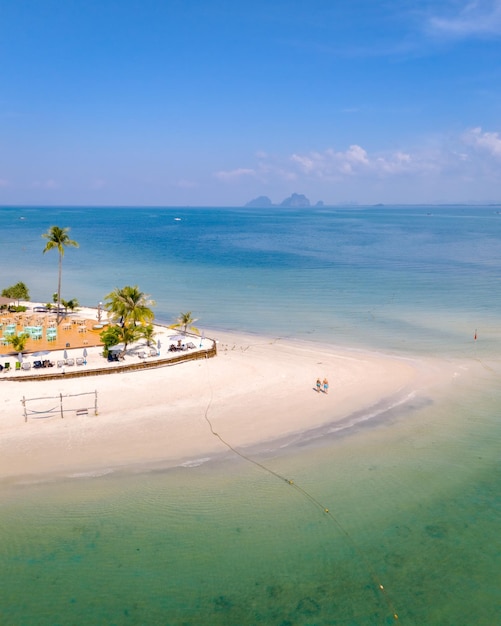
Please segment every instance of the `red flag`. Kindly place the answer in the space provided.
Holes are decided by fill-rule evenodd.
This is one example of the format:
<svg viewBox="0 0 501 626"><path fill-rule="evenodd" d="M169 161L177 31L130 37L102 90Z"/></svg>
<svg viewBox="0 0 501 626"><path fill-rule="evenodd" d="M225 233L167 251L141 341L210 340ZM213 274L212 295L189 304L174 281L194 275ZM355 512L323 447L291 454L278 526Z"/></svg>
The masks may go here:
<svg viewBox="0 0 501 626"><path fill-rule="evenodd" d="M474 337L475 342L477 339L477 330L475 330Z"/></svg>

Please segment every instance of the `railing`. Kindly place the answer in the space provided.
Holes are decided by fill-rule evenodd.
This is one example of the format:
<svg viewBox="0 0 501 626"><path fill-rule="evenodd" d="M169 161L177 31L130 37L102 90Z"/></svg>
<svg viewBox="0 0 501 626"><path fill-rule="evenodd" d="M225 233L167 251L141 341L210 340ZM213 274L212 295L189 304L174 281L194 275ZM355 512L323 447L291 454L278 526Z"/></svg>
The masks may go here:
<svg viewBox="0 0 501 626"><path fill-rule="evenodd" d="M169 366L188 361L212 358L217 356L217 350L216 341L212 339L212 347L204 350L200 349L165 358L157 358L150 360L145 359L139 362L129 363L122 363L105 366L101 368L68 370L52 373L23 374L19 376L2 376L0 380L4 380L20 382L42 380L44 381L65 378L72 378L94 376L128 372ZM79 368L86 366L74 366Z"/></svg>

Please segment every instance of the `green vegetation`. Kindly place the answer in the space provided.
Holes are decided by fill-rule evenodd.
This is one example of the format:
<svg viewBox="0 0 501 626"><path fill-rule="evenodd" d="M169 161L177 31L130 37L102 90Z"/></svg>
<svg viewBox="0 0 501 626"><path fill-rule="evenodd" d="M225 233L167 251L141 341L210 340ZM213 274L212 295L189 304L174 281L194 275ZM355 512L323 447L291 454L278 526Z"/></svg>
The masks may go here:
<svg viewBox="0 0 501 626"><path fill-rule="evenodd" d="M59 252L58 277L57 302L57 324L59 324L62 318L60 313L61 303L61 290L62 268L62 261L66 247L72 246L78 248L79 244L75 241L70 239L68 233L70 229L68 228L61 228L57 226L51 226L49 230L41 236L48 240L42 253L55 249Z"/></svg>
<svg viewBox="0 0 501 626"><path fill-rule="evenodd" d="M65 310L65 314L67 314L68 310L73 311L78 308L79 304L77 299L75 298L70 299L72 300L67 300L61 299L61 303L63 306Z"/></svg>
<svg viewBox="0 0 501 626"><path fill-rule="evenodd" d="M155 335L154 328L152 324L147 324L149 325L144 325L139 328L141 336L146 340L148 348L149 347L150 347L152 342Z"/></svg>
<svg viewBox="0 0 501 626"><path fill-rule="evenodd" d="M117 288L105 297L105 309L111 314L112 320L126 326L149 323L154 319L154 314L150 307L155 305L149 296L140 291L137 286L126 286L122 288Z"/></svg>
<svg viewBox="0 0 501 626"><path fill-rule="evenodd" d="M150 307L154 305L153 301L136 286L126 286L122 288L117 288L105 297L105 308L110 314L112 321L116 324L102 332L100 336L105 346L104 354L107 355L109 348L120 343L124 344L122 355L126 352L127 346L144 336L149 344L154 334L153 327L150 322L154 319L154 314Z"/></svg>
<svg viewBox="0 0 501 626"><path fill-rule="evenodd" d="M30 300L29 290L24 282L19 282L14 285L2 290L1 296L17 300L18 306L20 300Z"/></svg>
<svg viewBox="0 0 501 626"><path fill-rule="evenodd" d="M14 335L8 339L9 343L13 348L17 352L23 352L26 346L26 344L29 338L29 334L23 333L19 335Z"/></svg>
<svg viewBox="0 0 501 626"><path fill-rule="evenodd" d="M125 354L128 345L138 340L141 336L141 328L132 326L131 327L115 325L103 331L100 335L101 340L103 341L104 347L103 353L105 357L107 356L109 351L112 347L122 343L123 345L122 354Z"/></svg>
<svg viewBox="0 0 501 626"><path fill-rule="evenodd" d="M186 334L189 330L199 335L200 331L193 324L198 320L192 317L191 311L185 313L181 313L174 324L170 325L169 328L176 329L182 329L183 334Z"/></svg>

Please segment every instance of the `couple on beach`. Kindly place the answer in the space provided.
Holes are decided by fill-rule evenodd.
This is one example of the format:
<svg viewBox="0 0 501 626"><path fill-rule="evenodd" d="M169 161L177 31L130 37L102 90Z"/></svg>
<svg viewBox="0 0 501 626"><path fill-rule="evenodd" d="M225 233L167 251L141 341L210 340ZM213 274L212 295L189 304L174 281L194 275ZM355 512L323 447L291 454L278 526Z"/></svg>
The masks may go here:
<svg viewBox="0 0 501 626"><path fill-rule="evenodd" d="M317 378L316 384L316 388L318 392L323 391L324 393L328 393L329 384L327 378L324 378L323 382L320 381L320 378Z"/></svg>

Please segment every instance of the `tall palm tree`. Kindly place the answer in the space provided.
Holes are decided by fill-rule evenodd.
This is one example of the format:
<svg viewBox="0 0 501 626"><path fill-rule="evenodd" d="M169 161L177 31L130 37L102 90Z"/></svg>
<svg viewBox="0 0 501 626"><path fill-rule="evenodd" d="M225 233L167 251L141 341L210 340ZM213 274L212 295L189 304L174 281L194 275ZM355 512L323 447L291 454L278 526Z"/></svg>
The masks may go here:
<svg viewBox="0 0 501 626"><path fill-rule="evenodd" d="M71 246L79 248L79 244L75 241L70 239L68 234L70 229L68 228L61 228L57 226L51 226L49 230L41 236L47 240L43 253L53 249L57 249L59 256L58 288L57 293L57 324L60 324L61 293L62 261L66 247Z"/></svg>
<svg viewBox="0 0 501 626"><path fill-rule="evenodd" d="M123 326L127 326L152 322L154 318L154 314L150 307L155 304L149 296L140 291L137 286L126 286L122 288L117 288L105 297L105 308L111 313L112 319L116 322L120 321Z"/></svg>
<svg viewBox="0 0 501 626"><path fill-rule="evenodd" d="M185 313L181 313L174 324L173 324L168 327L173 329L178 328L182 328L183 334L187 334L188 329L197 334L201 333L193 324L198 320L192 317L191 311Z"/></svg>

